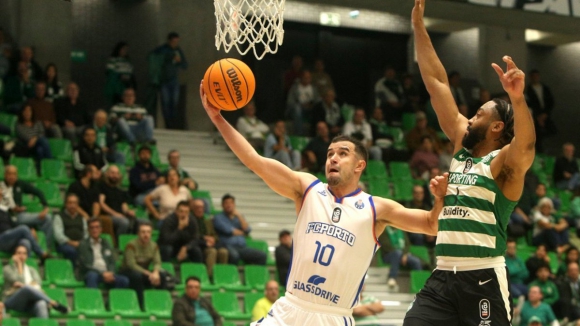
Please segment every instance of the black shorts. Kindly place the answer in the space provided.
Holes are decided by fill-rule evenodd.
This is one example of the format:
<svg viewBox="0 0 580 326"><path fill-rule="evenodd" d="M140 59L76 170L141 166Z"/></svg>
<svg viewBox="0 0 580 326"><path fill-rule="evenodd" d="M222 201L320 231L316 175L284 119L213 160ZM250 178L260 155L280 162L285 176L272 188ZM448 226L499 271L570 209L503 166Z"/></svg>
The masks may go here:
<svg viewBox="0 0 580 326"><path fill-rule="evenodd" d="M509 285L507 267L458 272L435 270L426 283L425 287L416 295L415 299L411 304L404 320L404 326L507 326L511 325L512 312L511 297L509 293Z"/></svg>

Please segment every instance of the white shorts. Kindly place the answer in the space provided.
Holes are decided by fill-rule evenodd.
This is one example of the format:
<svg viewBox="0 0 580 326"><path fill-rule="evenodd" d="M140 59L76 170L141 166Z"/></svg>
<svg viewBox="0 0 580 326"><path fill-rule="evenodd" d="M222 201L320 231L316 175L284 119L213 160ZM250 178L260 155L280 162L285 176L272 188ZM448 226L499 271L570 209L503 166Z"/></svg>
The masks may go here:
<svg viewBox="0 0 580 326"><path fill-rule="evenodd" d="M252 323L251 326L289 326L296 325L305 326L309 325L318 326L355 326L352 316L352 309L347 309L316 304L302 300L291 294L286 292L284 297L277 300L273 305L267 317Z"/></svg>

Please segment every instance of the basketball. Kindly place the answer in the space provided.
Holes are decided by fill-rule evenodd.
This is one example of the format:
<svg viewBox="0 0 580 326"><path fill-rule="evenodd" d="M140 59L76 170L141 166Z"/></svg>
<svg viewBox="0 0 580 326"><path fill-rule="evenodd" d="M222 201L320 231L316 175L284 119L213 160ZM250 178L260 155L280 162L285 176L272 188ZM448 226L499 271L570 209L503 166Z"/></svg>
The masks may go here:
<svg viewBox="0 0 580 326"><path fill-rule="evenodd" d="M208 101L214 106L222 110L232 111L242 108L252 99L255 89L255 79L252 71L246 64L239 60L231 58L226 58L218 61L211 65L206 71L203 81L203 87L206 92Z"/></svg>

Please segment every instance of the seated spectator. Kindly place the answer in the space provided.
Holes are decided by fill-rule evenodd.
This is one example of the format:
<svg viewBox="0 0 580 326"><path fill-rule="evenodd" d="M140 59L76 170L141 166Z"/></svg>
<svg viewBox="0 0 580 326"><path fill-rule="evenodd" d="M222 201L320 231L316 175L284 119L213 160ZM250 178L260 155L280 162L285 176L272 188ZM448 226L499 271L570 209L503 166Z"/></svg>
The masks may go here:
<svg viewBox="0 0 580 326"><path fill-rule="evenodd" d="M376 145L384 149L391 147L393 143L393 137L390 131L390 128L387 123L384 119L383 111L380 107L376 107L373 111L371 118L369 119L369 123L371 127L371 133Z"/></svg>
<svg viewBox="0 0 580 326"><path fill-rule="evenodd" d="M17 65L17 74L6 78L4 89L4 105L9 113L19 113L24 103L29 99L35 98L35 82L29 75L27 66L25 62L20 61Z"/></svg>
<svg viewBox="0 0 580 326"><path fill-rule="evenodd" d="M276 267L278 274L280 284L286 286L287 282L288 272L290 267L292 255L292 238L291 233L287 230L282 230L279 234L279 245L275 249L275 255Z"/></svg>
<svg viewBox="0 0 580 326"><path fill-rule="evenodd" d="M180 263L186 260L198 263L203 262L203 257L202 248L209 244L211 246L216 245L212 238L208 244L205 239L201 237L198 227L194 217L190 215L190 209L188 201L180 201L176 206L175 210L167 216L165 221L161 227L158 242L162 261L170 261L175 258Z"/></svg>
<svg viewBox="0 0 580 326"><path fill-rule="evenodd" d="M58 71L57 66L53 63L49 63L45 69L46 84L47 86L46 99L54 104L54 101L60 98L64 97L64 88L62 84L58 78Z"/></svg>
<svg viewBox="0 0 580 326"><path fill-rule="evenodd" d="M537 271L541 265L545 265L550 263L550 258L547 254L546 246L543 244L541 244L536 247L535 253L531 257L526 260L526 267L528 270L529 278L526 283L530 283L531 281L535 280Z"/></svg>
<svg viewBox="0 0 580 326"><path fill-rule="evenodd" d="M353 137L359 140L367 147L369 154L369 158L373 160L382 160L382 151L380 147L373 145L373 141L371 128L369 123L365 121L365 111L361 108L356 108L352 121L345 123L343 129L343 133L344 135Z"/></svg>
<svg viewBox="0 0 580 326"><path fill-rule="evenodd" d="M27 104L23 108L18 117L18 123L16 127L16 134L24 153L34 154L39 161L46 158L52 158L52 155L49 143L45 135L44 127L40 121L36 121L31 106Z"/></svg>
<svg viewBox="0 0 580 326"><path fill-rule="evenodd" d="M111 128L107 123L107 115L106 111L102 110L96 110L92 124L88 126L90 126L95 129L96 133L96 143L105 154L107 162L113 162L122 166L125 166L126 159L124 154L116 150L116 144L113 136L113 132Z"/></svg>
<svg viewBox="0 0 580 326"><path fill-rule="evenodd" d="M70 185L67 191L67 194L75 194L79 199L79 205L78 212L86 219L99 216L100 212L99 197L99 189L97 183L98 178L95 178L96 174L100 176L100 171L93 165L87 164L89 165L85 165L79 176L79 179Z"/></svg>
<svg viewBox="0 0 580 326"><path fill-rule="evenodd" d="M305 165L311 173L324 173L325 171L326 160L328 148L331 141L327 124L323 121L319 121L316 126L316 134L318 135L309 142L304 150L305 160Z"/></svg>
<svg viewBox="0 0 580 326"><path fill-rule="evenodd" d="M553 215L555 212L552 200L550 198L544 197L539 202L533 214L534 226L533 237L532 241L534 245L545 244L547 245L547 249L553 251L557 250L560 253L566 250L569 243L568 224L564 218L557 220Z"/></svg>
<svg viewBox="0 0 580 326"><path fill-rule="evenodd" d="M76 83L72 82L66 86L66 97L60 98L54 102L54 105L56 113L56 119L59 125L62 127L65 137L71 141L74 147L77 143L77 139L83 130L84 125L90 122L90 114L89 110L84 102L80 100L79 95L80 91L79 87Z"/></svg>
<svg viewBox="0 0 580 326"><path fill-rule="evenodd" d="M580 186L580 177L579 168L576 160L574 156L575 148L572 143L565 143L563 146L563 154L561 157L557 158L554 167L553 176L553 180L557 188L565 190L570 190L572 191L578 189Z"/></svg>
<svg viewBox="0 0 580 326"><path fill-rule="evenodd" d="M404 91L402 85L397 78L396 71L392 66L386 67L384 76L376 82L374 89L375 97L375 107L380 107L384 110L385 118L391 125L400 126L401 124L404 101Z"/></svg>
<svg viewBox="0 0 580 326"><path fill-rule="evenodd" d="M321 100L314 105L312 109L312 123L311 121L312 128L311 135L315 135L315 130L318 122L322 121L326 122L330 132L331 137L334 137L341 133L342 128L345 122L342 116L341 110L339 106L335 101L336 97L335 91L332 89L326 89Z"/></svg>
<svg viewBox="0 0 580 326"><path fill-rule="evenodd" d="M25 246L17 246L11 261L3 267L4 288L3 301L6 309L14 310L18 312L29 313L38 318L49 318L49 308L54 309L64 314L68 313L68 308L47 296L41 289L42 281L38 272L35 268L29 267L26 263L28 256L28 252Z"/></svg>
<svg viewBox="0 0 580 326"><path fill-rule="evenodd" d="M529 274L524 262L516 255L517 248L515 240L511 238L507 240L507 248L505 258L506 264L509 274L509 282L510 286L509 290L512 297L522 299L521 297L527 295L528 289L525 283L529 276Z"/></svg>
<svg viewBox="0 0 580 326"><path fill-rule="evenodd" d="M37 81L35 85L35 97L28 100L25 104L31 106L36 121L40 121L43 125L47 137L52 138L62 138L62 132L60 127L55 123L57 122L55 110L53 104L46 99L46 83L43 81Z"/></svg>
<svg viewBox="0 0 580 326"><path fill-rule="evenodd" d="M302 74L303 68L303 58L299 55L294 55L291 62L291 66L284 73L283 77L284 87L284 92L286 96L290 89L297 81L298 81Z"/></svg>
<svg viewBox="0 0 580 326"><path fill-rule="evenodd" d="M299 81L293 84L288 93L286 107L286 116L293 121L294 130L294 134L300 136L305 136L307 131L304 130L304 121L311 121L312 109L315 103L317 103L320 97L316 88L312 83L312 79L310 71L306 70L302 70Z"/></svg>
<svg viewBox="0 0 580 326"><path fill-rule="evenodd" d="M60 214L56 214L54 218L54 233L55 239L58 245L57 250L63 254L64 258L69 259L75 267L78 254L78 248L82 240L88 237L86 221L79 212L78 207L78 197L74 194L67 194L65 201L65 207Z"/></svg>
<svg viewBox="0 0 580 326"><path fill-rule="evenodd" d="M251 248L247 247L245 237L251 232L251 228L243 216L237 210L235 204L235 198L229 194L225 194L222 198L222 204L223 212L214 216L213 221L215 229L221 241L225 244L229 254L229 260L230 264L238 265L240 257L246 264L265 265L267 256L264 252Z"/></svg>
<svg viewBox="0 0 580 326"><path fill-rule="evenodd" d="M195 219L200 234L205 241L206 246L203 252L209 276L213 277L213 268L216 263L223 264L227 264L229 255L227 250L223 244L219 242L219 240L211 219L205 219L205 202L201 199L193 199L190 203L192 214ZM209 245L213 243L213 245Z"/></svg>
<svg viewBox="0 0 580 326"><path fill-rule="evenodd" d="M145 197L158 186L166 182L165 181L158 169L151 163L151 149L145 145L138 149L138 156L139 160L130 171L129 178L130 182L129 193L135 200L136 205L143 206Z"/></svg>
<svg viewBox="0 0 580 326"><path fill-rule="evenodd" d="M135 224L135 212L129 209L129 203L130 199L126 191L125 191L120 188L121 178L120 172L118 167L114 165L110 165L106 171L104 178L99 187L99 201L101 212L110 216L112 220L116 237L122 234L127 234Z"/></svg>
<svg viewBox="0 0 580 326"><path fill-rule="evenodd" d="M164 173L164 177L167 178L167 174L170 169L174 169L178 172L180 181L182 185L186 186L190 190L197 190L198 186L197 182L193 179L187 171L180 166L180 154L178 150L169 150L168 157L169 169Z"/></svg>
<svg viewBox="0 0 580 326"><path fill-rule="evenodd" d="M212 305L210 301L200 295L201 293L201 280L195 276L191 276L186 279L185 286L185 293L175 301L172 310L172 322L173 326L190 326L194 325L205 326L222 326L223 324L222 319Z"/></svg>
<svg viewBox="0 0 580 326"><path fill-rule="evenodd" d="M136 99L135 90L131 88L126 88L123 93L123 102L112 107L111 112L112 118L117 118L117 126L122 137L132 144L139 142L146 142L152 144L156 143L153 137L154 121L152 116L148 114L145 108L135 103Z"/></svg>
<svg viewBox="0 0 580 326"><path fill-rule="evenodd" d="M118 42L115 46L107 62L105 94L108 106L112 105L122 100L123 91L127 88L134 88L136 85L136 80L134 72L134 67L129 56L129 45L125 42Z"/></svg>
<svg viewBox="0 0 580 326"><path fill-rule="evenodd" d="M133 240L128 243L125 249L122 267L120 274L127 276L130 282L130 287L136 291L141 306L143 309L143 295L146 288L166 289L166 272L162 271L161 266L161 260L159 248L157 244L151 240L152 227L150 223L146 222L141 222L138 228L138 238ZM152 265L152 271L148 270Z"/></svg>
<svg viewBox="0 0 580 326"><path fill-rule="evenodd" d="M236 125L236 129L241 133L256 150L261 151L264 147L265 142L265 138L268 134L270 129L266 124L256 117L256 109L254 101L250 101L243 109L244 115L238 118Z"/></svg>
<svg viewBox="0 0 580 326"><path fill-rule="evenodd" d="M432 138L429 136L424 136L421 140L421 145L412 155L409 165L413 174L414 178L418 179L422 179L427 181L430 175L430 169L439 167L439 158L437 153L435 150Z"/></svg>
<svg viewBox="0 0 580 326"><path fill-rule="evenodd" d="M423 186L419 185L414 185L412 189L412 201L405 203L405 207L409 208L426 210L429 211L432 207L430 195L432 195L428 189L428 185ZM417 233L406 232L409 240L412 245L417 245L422 246L426 245L427 239L433 237L428 235ZM440 175L440 173L435 175ZM425 195L427 192L427 196Z"/></svg>
<svg viewBox="0 0 580 326"><path fill-rule="evenodd" d="M412 270L422 270L422 265L421 260L409 253L410 242L405 232L390 226L387 226L385 230L379 238L382 253L381 257L385 263L390 264L387 285L391 288L395 288L397 285L396 278L397 278L400 266L407 267Z"/></svg>
<svg viewBox="0 0 580 326"><path fill-rule="evenodd" d="M12 165L5 166L4 180L0 185L2 187L4 198L14 202L15 207L10 207L11 212L16 215L16 220L18 225L26 225L32 228L39 229L44 232L46 237L47 247L51 249L53 242L53 227L52 223L53 219L49 209L48 204L44 195L40 190L29 183L18 179L18 171L16 167ZM40 212L28 212L26 207L22 205L23 194L31 195L38 198L44 209Z"/></svg>
<svg viewBox="0 0 580 326"><path fill-rule="evenodd" d="M325 64L323 60L319 58L315 60L314 64L314 68L312 74L312 82L316 87L319 94L324 94L324 91L328 89L334 89L334 86L332 78L325 70Z"/></svg>
<svg viewBox="0 0 580 326"><path fill-rule="evenodd" d="M543 296L543 302L551 306L557 302L559 298L559 293L557 288L555 284L549 279L551 274L550 270L550 266L546 264L541 264L536 272L536 279L529 284L529 287L537 286L541 289Z"/></svg>
<svg viewBox="0 0 580 326"><path fill-rule="evenodd" d="M79 144L75 149L73 153L73 164L76 177L78 178L86 165L93 165L99 170L105 169L108 163L104 151L96 144L97 137L95 129L89 126L84 129L82 139Z"/></svg>
<svg viewBox="0 0 580 326"><path fill-rule="evenodd" d="M384 311L384 308L380 300L372 296L368 296L364 294L365 288L363 284L363 288L358 299L358 304L354 307L353 311L353 315L356 324L363 323L368 326L378 326L378 319L377 315ZM376 321L376 325L371 323Z"/></svg>
<svg viewBox="0 0 580 326"><path fill-rule="evenodd" d="M407 132L405 139L407 144L408 151L412 152L416 151L422 144L424 136L430 136L434 143L434 148L438 151L439 147L437 131L428 126L427 122L427 118L425 112L420 111L415 114L416 123L414 128Z"/></svg>
<svg viewBox="0 0 580 326"><path fill-rule="evenodd" d="M579 249L573 246L571 246L566 250L564 259L561 263L559 267L557 272L557 276L561 277L565 276L567 272L568 266L571 263L575 263L580 264L580 254Z"/></svg>
<svg viewBox="0 0 580 326"><path fill-rule="evenodd" d="M565 274L558 285L558 290L560 295L560 299L555 307L556 315L560 318L566 318L570 321L578 321L580 318L580 303L578 299L580 296L580 277L579 266L577 262L572 262L567 265L567 269Z"/></svg>
<svg viewBox="0 0 580 326"><path fill-rule="evenodd" d="M104 283L107 287L118 288L127 288L129 285L129 279L125 276L116 273L116 262L115 251L111 243L101 237L102 232L101 221L97 218L92 218L87 221L89 237L81 241L78 248L80 273L81 277L85 282L87 288L98 288L100 283Z"/></svg>
<svg viewBox="0 0 580 326"><path fill-rule="evenodd" d="M406 74L402 77L403 97L403 106L402 108L403 112L416 112L420 110L422 105L421 100L420 91L415 85L412 74Z"/></svg>
<svg viewBox="0 0 580 326"><path fill-rule="evenodd" d="M251 319L253 322L258 320L267 316L271 309L273 304L279 297L279 284L275 280L271 280L266 283L264 293L265 296L257 301L252 309L252 315Z"/></svg>
<svg viewBox="0 0 580 326"><path fill-rule="evenodd" d="M26 64L28 74L31 79L36 81L43 80L44 78L43 72L41 67L34 58L34 52L31 46L25 46L20 49L19 58L20 61Z"/></svg>
<svg viewBox="0 0 580 326"><path fill-rule="evenodd" d="M553 325L554 320L556 323L555 325L559 325L558 322L550 305L542 301L543 295L541 290L538 286L534 286L530 285L528 295L528 299L523 305L520 315L521 315L520 320L521 320L520 325L534 325L530 322L533 320L539 320L543 326Z"/></svg>
<svg viewBox="0 0 580 326"><path fill-rule="evenodd" d="M285 121L280 120L275 123L273 131L267 136L264 147L264 156L279 161L293 170L299 170L301 167L301 156L299 151L293 149L289 138L286 133Z"/></svg>
<svg viewBox="0 0 580 326"><path fill-rule="evenodd" d="M178 170L170 169L167 174L167 183L157 186L155 189L145 196L144 202L147 209L154 219L158 221L158 225L162 224L166 217L173 213L177 206L177 204L183 201L187 202L192 199L190 191L187 187L180 185L179 175L177 171ZM158 207L157 209L153 203L154 201L158 203Z"/></svg>

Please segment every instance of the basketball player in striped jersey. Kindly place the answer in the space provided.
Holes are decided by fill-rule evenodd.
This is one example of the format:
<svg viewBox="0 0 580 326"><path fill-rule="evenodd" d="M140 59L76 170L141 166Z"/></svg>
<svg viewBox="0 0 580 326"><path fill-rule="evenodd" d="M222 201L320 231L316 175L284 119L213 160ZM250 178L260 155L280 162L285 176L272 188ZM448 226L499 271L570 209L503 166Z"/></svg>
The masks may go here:
<svg viewBox="0 0 580 326"><path fill-rule="evenodd" d="M407 231L434 235L437 231L437 218L441 210L447 186L447 175L431 179L430 188L435 197L435 208L431 211L408 209L393 201L364 193L358 187L359 179L366 166L368 154L363 144L358 140L345 136L339 136L333 139L327 151L326 169L327 185L311 174L293 171L278 161L260 156L239 132L227 123L218 110L209 103L201 84L200 93L203 104L209 116L231 149L245 165L263 179L268 186L279 194L294 201L298 217L295 225L292 258L286 286L286 295L274 304L267 316L252 325L269 326L301 325L353 326L352 309L357 303L366 272L379 245L377 239L388 224Z"/></svg>
<svg viewBox="0 0 580 326"><path fill-rule="evenodd" d="M456 148L450 167L447 192L439 219L436 247L437 267L422 290L418 293L404 321L404 326L447 325L477 325L508 326L512 319L506 267L503 255L506 249L506 229L511 212L522 194L525 174L533 162L535 137L534 124L524 97L524 74L509 56L502 57L507 66L506 72L496 64L491 64L512 104L496 99L483 104L469 120L460 114L449 87L446 72L433 47L423 21L425 0L416 0L412 15L418 64L442 129Z"/></svg>

